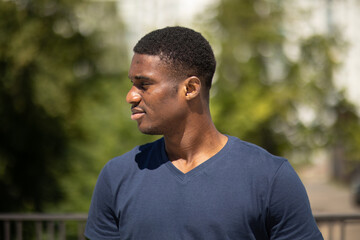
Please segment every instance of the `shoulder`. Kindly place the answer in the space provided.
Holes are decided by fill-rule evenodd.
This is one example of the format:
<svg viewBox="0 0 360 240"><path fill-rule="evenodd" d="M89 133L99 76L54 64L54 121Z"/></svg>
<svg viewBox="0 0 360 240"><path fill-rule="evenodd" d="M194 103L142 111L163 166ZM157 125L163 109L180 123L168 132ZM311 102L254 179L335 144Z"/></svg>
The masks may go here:
<svg viewBox="0 0 360 240"><path fill-rule="evenodd" d="M229 136L229 147L227 153L228 156L239 164L243 167L250 168L250 169L255 168L253 169L260 172L262 168L265 172L273 171L274 174L281 166L285 164L285 165L289 164L286 158L273 155L266 150L259 146L239 139L239 138L233 136Z"/></svg>

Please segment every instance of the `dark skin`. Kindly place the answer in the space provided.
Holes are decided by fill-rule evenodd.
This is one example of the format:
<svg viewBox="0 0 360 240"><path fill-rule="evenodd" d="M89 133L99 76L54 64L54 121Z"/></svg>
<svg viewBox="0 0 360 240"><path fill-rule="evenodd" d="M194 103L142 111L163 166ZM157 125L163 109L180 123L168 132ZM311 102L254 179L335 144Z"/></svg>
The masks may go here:
<svg viewBox="0 0 360 240"><path fill-rule="evenodd" d="M197 76L183 77L175 77L170 65L163 60L158 56L144 55L135 53L133 57L129 71L129 77L133 84L125 99L132 105L132 119L137 121L139 130L146 134L155 134L164 135L166 151L169 159L181 172L186 173L190 171L213 156L223 148L227 141L227 137L218 131L212 121L209 108L208 95L208 91Z"/></svg>

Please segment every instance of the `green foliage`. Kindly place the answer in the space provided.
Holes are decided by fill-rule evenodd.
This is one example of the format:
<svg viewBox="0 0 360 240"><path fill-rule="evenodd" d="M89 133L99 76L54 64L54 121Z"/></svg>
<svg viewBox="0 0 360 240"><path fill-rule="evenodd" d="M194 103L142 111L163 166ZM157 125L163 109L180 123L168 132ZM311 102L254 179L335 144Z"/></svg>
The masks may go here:
<svg viewBox="0 0 360 240"><path fill-rule="evenodd" d="M89 206L93 189L99 172L108 160L129 150L140 143L152 140L156 137L145 137L137 131L136 124L130 120L130 106L124 100L131 83L127 78L127 70L129 63L128 54L125 43L124 28L121 22L114 2L54 1L39 0L33 1L13 1L0 1L0 183L0 190L3 194L0 200L0 211L7 212L15 211L86 212Z"/></svg>
<svg viewBox="0 0 360 240"><path fill-rule="evenodd" d="M83 125L83 138L72 141L71 148L71 157L76 161L72 164L73 172L62 180L62 185L68 192L68 199L55 208L65 212L69 212L78 211L87 212L89 207L92 193L99 173L103 166L112 158L120 155L131 149L137 145L154 140L157 136L146 136L142 134L137 130L136 123L130 119L130 105L125 101L125 97L130 87L130 82L127 77L127 73L121 73L119 77L105 77L100 79L95 87L88 91L84 92L80 103L78 124Z"/></svg>
<svg viewBox="0 0 360 240"><path fill-rule="evenodd" d="M0 211L43 211L48 203L59 203L65 199L67 190L62 188L60 180L67 174L71 172L73 159L69 156L73 140L82 138L84 128L75 121L78 117L79 105L83 92L95 85L100 72L98 67L102 49L98 45L94 34L81 31L79 19L75 13L76 7L81 7L81 2L61 1L39 1L0 1L0 149L0 190L3 194L0 200Z"/></svg>
<svg viewBox="0 0 360 240"><path fill-rule="evenodd" d="M222 1L219 7L217 21L219 26L218 35L222 36L220 45L221 53L218 59L218 80L214 87L218 101L214 102L212 106L215 121L221 130L258 144L277 154L283 153L289 144L285 137L278 131L273 131L276 126L286 115L286 109L292 108L291 101L295 89L291 89L290 84L286 79L286 74L294 67L287 60L282 48L285 38L281 30L281 26L283 15L281 7L277 2L269 1Z"/></svg>
<svg viewBox="0 0 360 240"><path fill-rule="evenodd" d="M359 137L359 118L353 106L347 101L343 92L335 87L333 74L338 65L339 52L343 51L345 44L341 41L340 34L326 35L314 35L300 38L295 41L290 40L286 28L287 17L285 7L292 3L282 1L262 0L252 1L222 0L217 7L217 16L211 23L212 27L211 34L220 40L213 39L219 52L217 74L213 89L215 99L211 104L214 120L221 131L236 135L245 140L256 143L274 154L284 155L294 162L307 162L311 157L311 153L320 148L332 149L333 139L340 139L347 142L351 141L348 146L354 146L360 142L350 135L340 136L335 129L339 129L337 123L341 118L337 109L342 108L346 105L353 116L347 126L353 125L352 129L357 131L355 135ZM352 147L352 157L355 151Z"/></svg>

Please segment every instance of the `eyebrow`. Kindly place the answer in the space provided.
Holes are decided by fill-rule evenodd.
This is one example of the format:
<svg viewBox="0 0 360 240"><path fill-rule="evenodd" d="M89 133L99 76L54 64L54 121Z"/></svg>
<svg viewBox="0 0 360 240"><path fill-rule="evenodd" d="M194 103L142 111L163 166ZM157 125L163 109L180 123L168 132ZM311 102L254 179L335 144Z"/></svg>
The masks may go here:
<svg viewBox="0 0 360 240"><path fill-rule="evenodd" d="M135 77L134 75L133 79L138 80L147 80L151 81L152 79L148 77L140 75L136 75ZM132 79L132 78L129 74L128 78L131 79Z"/></svg>

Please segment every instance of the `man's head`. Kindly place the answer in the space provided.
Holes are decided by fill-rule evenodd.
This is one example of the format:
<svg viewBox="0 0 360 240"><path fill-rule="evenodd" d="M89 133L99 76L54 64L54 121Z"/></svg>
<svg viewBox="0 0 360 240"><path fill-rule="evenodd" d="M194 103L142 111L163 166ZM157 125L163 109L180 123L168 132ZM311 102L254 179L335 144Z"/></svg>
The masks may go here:
<svg viewBox="0 0 360 240"><path fill-rule="evenodd" d="M154 31L144 36L137 44L134 48L134 55L129 70L129 78L132 82L132 86L127 95L126 101L132 105L132 113L131 118L137 121L139 130L144 133L151 134L169 135L180 132L189 126L188 122L204 122L194 120L205 117L209 119L209 91L216 64L212 50L208 42L198 33L192 30L181 27L170 27Z"/></svg>
<svg viewBox="0 0 360 240"><path fill-rule="evenodd" d="M159 56L163 61L167 63L174 72L174 76L185 77L196 76L202 81L207 90L211 89L212 80L216 66L215 58L211 47L207 40L199 33L193 30L183 27L167 27L149 33L139 40L133 49L135 53L140 54Z"/></svg>

